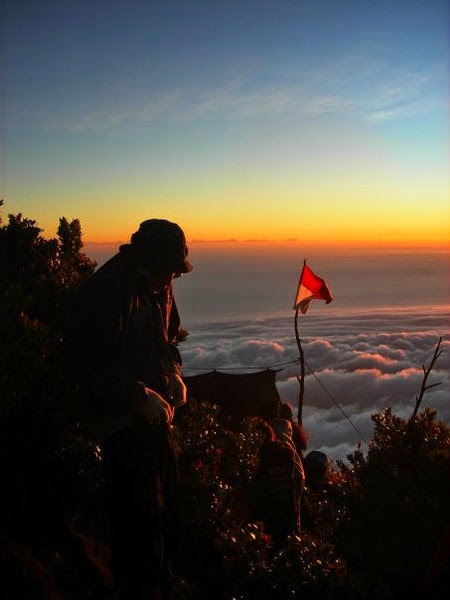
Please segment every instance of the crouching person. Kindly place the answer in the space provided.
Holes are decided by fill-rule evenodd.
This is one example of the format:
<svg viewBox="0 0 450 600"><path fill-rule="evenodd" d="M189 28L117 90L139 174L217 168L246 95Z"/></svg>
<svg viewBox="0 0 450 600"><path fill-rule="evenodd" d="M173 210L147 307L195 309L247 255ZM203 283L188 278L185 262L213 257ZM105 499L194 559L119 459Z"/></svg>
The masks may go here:
<svg viewBox="0 0 450 600"><path fill-rule="evenodd" d="M286 444L276 438L276 434L270 423L262 422L260 426L263 441L259 451L258 464L253 483L251 494L251 516L254 520L261 521L264 525L265 532L271 536L274 549L277 550L285 545L289 535L297 533L299 528L298 493L296 482L296 459L294 450Z"/></svg>

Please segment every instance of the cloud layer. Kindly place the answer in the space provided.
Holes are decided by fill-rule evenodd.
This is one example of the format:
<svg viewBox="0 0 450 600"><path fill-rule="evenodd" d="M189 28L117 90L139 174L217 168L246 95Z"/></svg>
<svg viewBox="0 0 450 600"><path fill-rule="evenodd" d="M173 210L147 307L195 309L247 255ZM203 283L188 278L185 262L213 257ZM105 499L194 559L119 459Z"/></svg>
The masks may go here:
<svg viewBox="0 0 450 600"><path fill-rule="evenodd" d="M342 458L354 449L357 442L369 440L372 432L371 415L389 405L401 418L410 416L423 379L422 365L428 366L439 338L442 337L442 354L431 373L428 383L441 383L426 393L422 405L437 409L437 418L450 424L450 372L449 368L450 334L450 317L446 308L425 313L404 310L376 311L371 314L320 316L307 314L300 323L303 348L307 365L303 418L303 423L310 436L310 449L322 449L335 458ZM277 384L282 400L297 407L299 387L297 377L299 373L298 353L292 321L287 319L269 319L250 322L219 323L196 327L181 348L186 376L213 369L235 372L251 372L258 368L272 367L278 369Z"/></svg>

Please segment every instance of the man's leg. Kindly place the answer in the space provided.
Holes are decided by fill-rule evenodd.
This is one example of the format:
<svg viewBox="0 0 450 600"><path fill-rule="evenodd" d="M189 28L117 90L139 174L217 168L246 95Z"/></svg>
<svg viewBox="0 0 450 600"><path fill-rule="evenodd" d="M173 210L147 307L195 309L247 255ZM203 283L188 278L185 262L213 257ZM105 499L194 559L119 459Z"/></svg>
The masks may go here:
<svg viewBox="0 0 450 600"><path fill-rule="evenodd" d="M162 587L166 578L163 531L164 496L161 486L161 467L164 450L161 434L157 427L142 424L119 432L104 444L104 454L107 482L107 500L111 526L111 566L119 598L130 600L154 598L163 598Z"/></svg>

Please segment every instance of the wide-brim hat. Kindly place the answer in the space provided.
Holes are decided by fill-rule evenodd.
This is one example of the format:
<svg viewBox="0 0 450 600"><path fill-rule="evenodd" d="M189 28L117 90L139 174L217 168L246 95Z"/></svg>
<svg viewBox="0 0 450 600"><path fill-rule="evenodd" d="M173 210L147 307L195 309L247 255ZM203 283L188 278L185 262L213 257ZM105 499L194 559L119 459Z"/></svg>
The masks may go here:
<svg viewBox="0 0 450 600"><path fill-rule="evenodd" d="M193 266L187 258L188 254L188 248L183 230L175 223L162 219L150 219L141 223L138 230L131 237L131 249L135 257L149 269L157 272L186 273L192 271Z"/></svg>

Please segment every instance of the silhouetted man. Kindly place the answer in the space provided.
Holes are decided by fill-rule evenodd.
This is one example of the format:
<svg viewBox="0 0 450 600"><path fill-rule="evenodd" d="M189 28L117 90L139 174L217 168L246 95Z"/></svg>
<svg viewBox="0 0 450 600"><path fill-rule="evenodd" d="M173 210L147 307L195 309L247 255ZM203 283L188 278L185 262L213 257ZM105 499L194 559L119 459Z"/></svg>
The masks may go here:
<svg viewBox="0 0 450 600"><path fill-rule="evenodd" d="M186 402L186 389L180 375L181 359L176 345L180 329L180 321L173 294L172 279L192 270L184 233L178 225L167 220L151 219L143 222L131 238L131 243L121 246L118 253L96 272L83 289L76 307L72 338L89 402L87 423L101 446L107 482L107 502L111 525L111 565L119 599L165 598L177 551L179 524L179 503L177 464L172 441L171 426L174 409Z"/></svg>

